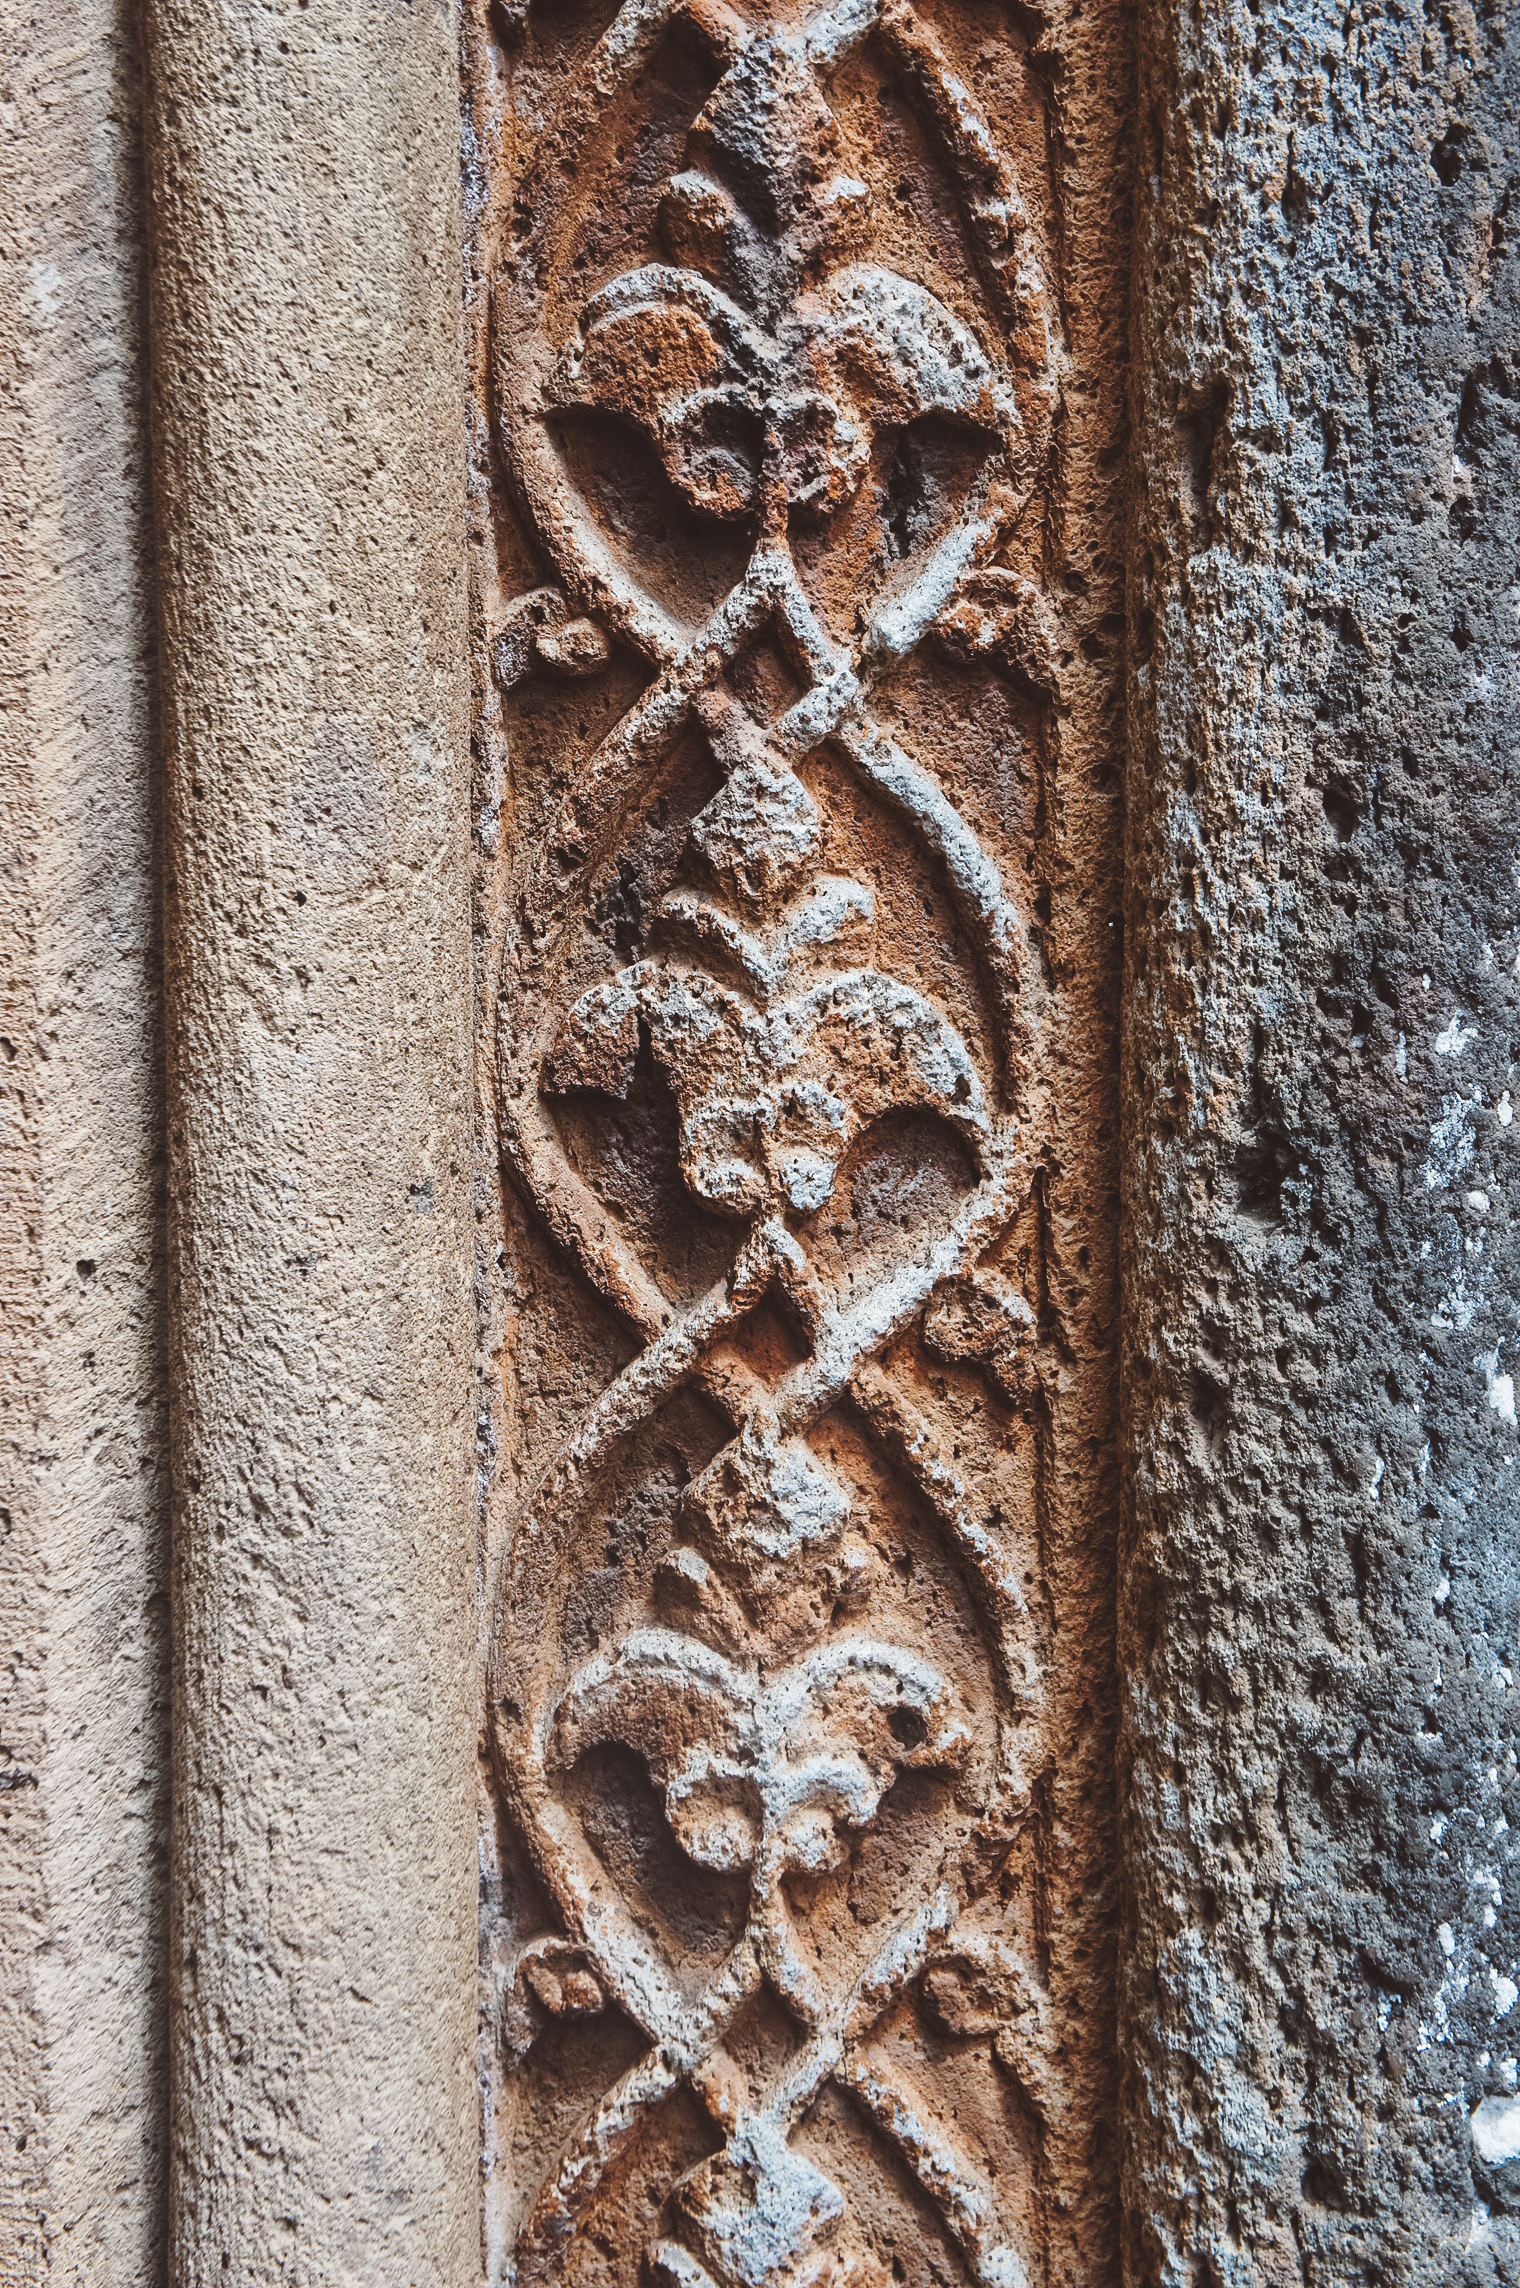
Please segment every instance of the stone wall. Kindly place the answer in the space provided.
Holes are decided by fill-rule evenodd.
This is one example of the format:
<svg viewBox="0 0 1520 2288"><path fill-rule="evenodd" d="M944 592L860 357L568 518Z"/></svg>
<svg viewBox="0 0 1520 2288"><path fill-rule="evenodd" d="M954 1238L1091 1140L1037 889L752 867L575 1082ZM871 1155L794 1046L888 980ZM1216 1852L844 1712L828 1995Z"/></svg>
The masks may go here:
<svg viewBox="0 0 1520 2288"><path fill-rule="evenodd" d="M481 0L369 10L358 0L1 1L4 239L0 1262L0 2282L579 2283L632 2288L1478 2283L1520 2278L1519 1949L1509 1935L1516 1411L1508 1172L1516 936L1516 47L1504 6L1086 0Z"/></svg>

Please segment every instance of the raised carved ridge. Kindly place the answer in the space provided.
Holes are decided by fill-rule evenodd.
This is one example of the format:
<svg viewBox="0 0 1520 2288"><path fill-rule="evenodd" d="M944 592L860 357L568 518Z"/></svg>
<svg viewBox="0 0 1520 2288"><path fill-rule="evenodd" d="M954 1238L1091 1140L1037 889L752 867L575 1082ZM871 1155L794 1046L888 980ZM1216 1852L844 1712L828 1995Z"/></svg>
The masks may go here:
<svg viewBox="0 0 1520 2288"><path fill-rule="evenodd" d="M1030 1598L1038 1470L1000 1504L993 1456L947 1442L925 1374L980 1375L992 1406L1029 1402L1036 1314L1011 1251L1036 1189L1024 1080L1044 990L1008 865L946 793L946 756L911 736L922 660L991 661L1033 721L1056 685L1059 637L1029 552L1063 362L1042 237L1013 166L926 15L898 0L752 12L703 0L629 0L573 63L520 180L492 309L492 410L507 480L549 577L499 607L492 650L499 688L595 687L625 663L622 706L570 783L518 891L497 998L497 1123L510 1179L636 1344L520 1491L494 1582L488 1715L498 1798L536 1887L492 1967L502 2056L530 2083L535 2055L601 2023L627 2032L504 2205L496 2277L737 2288L963 2277L1005 2288L1043 2276L1041 2121L1050 2074L1036 1930L1004 1906L1044 1768L1048 1617ZM870 104L885 90L943 204L939 239L882 197L883 155Z"/></svg>

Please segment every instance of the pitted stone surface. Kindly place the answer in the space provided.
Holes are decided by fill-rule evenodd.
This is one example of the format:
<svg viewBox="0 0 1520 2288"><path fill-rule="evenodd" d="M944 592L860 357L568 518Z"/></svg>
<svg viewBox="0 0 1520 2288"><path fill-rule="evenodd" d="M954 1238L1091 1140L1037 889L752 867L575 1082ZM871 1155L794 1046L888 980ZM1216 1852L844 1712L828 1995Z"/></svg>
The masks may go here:
<svg viewBox="0 0 1520 2288"><path fill-rule="evenodd" d="M0 741L0 2279L9 2288L144 2288L161 2277L167 2168L168 1428L163 1352L164 1191L155 628L144 373L146 347L140 60L135 27L110 0L3 1L0 15Z"/></svg>
<svg viewBox="0 0 1520 2288"><path fill-rule="evenodd" d="M1130 1910L1124 1952L1128 2264L1137 2283L1394 2281L1443 2288L1520 2278L1513 2174L1497 2152L1517 2070L1517 1802L1514 1104L1520 899L1516 870L1516 571L1520 274L1515 248L1520 62L1512 9L1290 4L1148 11L1142 54L1127 951L1131 965L1126 1241L1128 1525L1121 1628Z"/></svg>

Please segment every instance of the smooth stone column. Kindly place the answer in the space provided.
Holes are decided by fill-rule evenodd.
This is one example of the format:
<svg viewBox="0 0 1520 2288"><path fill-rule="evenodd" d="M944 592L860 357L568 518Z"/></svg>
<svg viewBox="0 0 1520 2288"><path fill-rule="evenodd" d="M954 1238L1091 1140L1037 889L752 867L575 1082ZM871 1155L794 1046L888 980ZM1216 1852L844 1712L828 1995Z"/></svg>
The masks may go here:
<svg viewBox="0 0 1520 2288"><path fill-rule="evenodd" d="M463 440L456 19L441 5L376 9L353 0L150 0L149 15L152 391L165 716L175 1639L172 2280L181 2288L273 2283L463 2284L478 2274L474 2002L472 1341Z"/></svg>

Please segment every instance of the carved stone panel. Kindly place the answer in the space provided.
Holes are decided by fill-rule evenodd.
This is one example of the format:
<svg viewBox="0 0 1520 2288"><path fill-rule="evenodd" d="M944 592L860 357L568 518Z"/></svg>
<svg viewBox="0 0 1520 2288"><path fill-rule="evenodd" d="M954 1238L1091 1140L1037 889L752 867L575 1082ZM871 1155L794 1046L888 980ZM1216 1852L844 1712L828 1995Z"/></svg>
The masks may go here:
<svg viewBox="0 0 1520 2288"><path fill-rule="evenodd" d="M476 21L471 56L478 637L483 1822L482 2035L490 2279L715 2288L1107 2279L1112 2269L1111 2097L1111 1039L1116 761L1112 707L1113 248L1073 253L1073 232L1113 232L1122 47L1112 22L1065 28L1000 4L743 7L716 0L625 0L623 7L498 7Z"/></svg>

